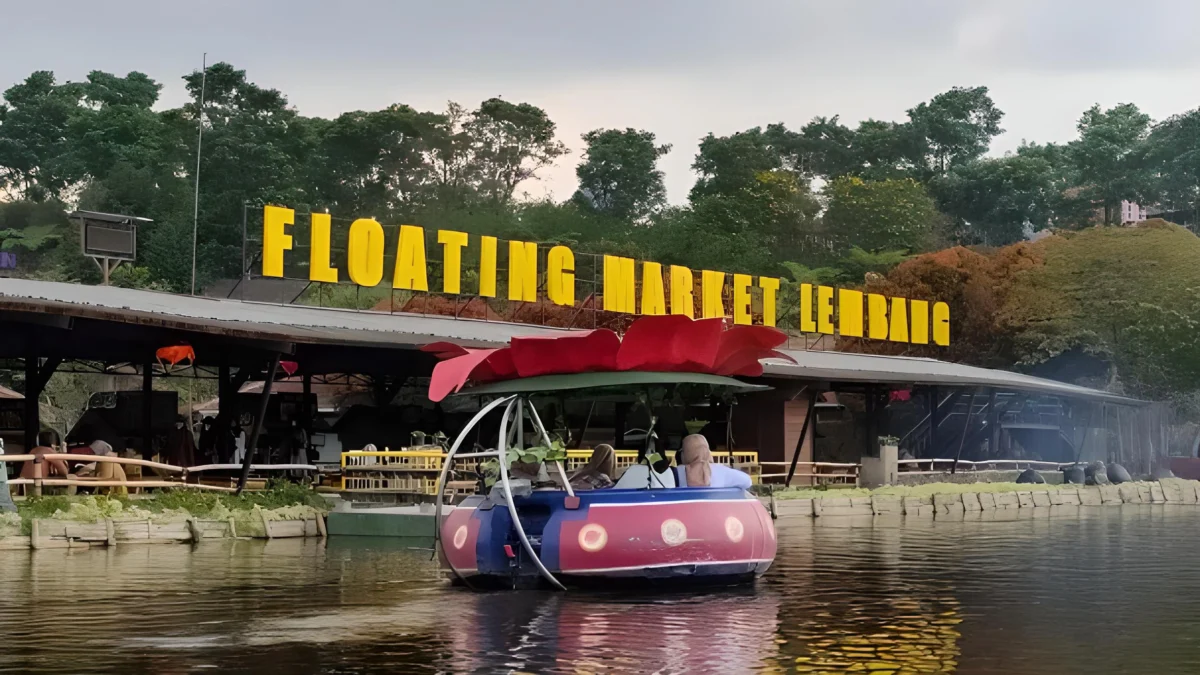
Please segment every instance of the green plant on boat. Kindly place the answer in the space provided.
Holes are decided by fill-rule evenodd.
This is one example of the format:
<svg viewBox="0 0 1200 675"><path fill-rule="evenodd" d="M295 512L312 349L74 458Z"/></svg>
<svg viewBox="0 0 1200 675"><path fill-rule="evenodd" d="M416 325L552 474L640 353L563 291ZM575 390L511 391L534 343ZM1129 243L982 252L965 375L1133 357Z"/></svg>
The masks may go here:
<svg viewBox="0 0 1200 675"><path fill-rule="evenodd" d="M525 464L529 473L536 473L539 466L547 462L566 461L567 455L565 444L560 440L555 439L549 446L542 445L521 449L511 448L506 451L506 467L511 471L515 464ZM498 459L490 459L480 464L485 487L490 488L500 479L500 468Z"/></svg>

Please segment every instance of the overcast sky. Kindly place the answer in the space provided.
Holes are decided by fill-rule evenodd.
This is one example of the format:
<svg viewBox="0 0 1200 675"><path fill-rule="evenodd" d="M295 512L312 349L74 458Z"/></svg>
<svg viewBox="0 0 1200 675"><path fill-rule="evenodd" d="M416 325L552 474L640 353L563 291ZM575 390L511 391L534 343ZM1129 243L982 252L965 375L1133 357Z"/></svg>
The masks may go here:
<svg viewBox="0 0 1200 675"><path fill-rule="evenodd" d="M797 129L814 116L839 114L849 124L864 118L902 119L907 108L953 86L986 85L1005 114L994 154L1013 149L1023 140L1070 141L1078 115L1094 103L1134 102L1156 119L1200 106L1200 50L1195 48L1200 3L1183 0L749 0L610 0L588 3L571 0L339 0L209 0L200 4L167 0L4 2L0 90L40 69L54 70L61 79L80 80L90 70L145 72L165 85L162 105L177 106L184 96L180 75L200 67L201 54L242 67L257 84L282 90L302 114L326 116L401 102L420 109L441 110L448 99L470 107L493 95L546 108L571 152L537 182L522 187L533 196L569 197L581 148L580 134L597 127L647 128L675 149L661 161L672 202L683 201L694 180L690 167L698 140L710 130L718 135L779 121Z"/></svg>

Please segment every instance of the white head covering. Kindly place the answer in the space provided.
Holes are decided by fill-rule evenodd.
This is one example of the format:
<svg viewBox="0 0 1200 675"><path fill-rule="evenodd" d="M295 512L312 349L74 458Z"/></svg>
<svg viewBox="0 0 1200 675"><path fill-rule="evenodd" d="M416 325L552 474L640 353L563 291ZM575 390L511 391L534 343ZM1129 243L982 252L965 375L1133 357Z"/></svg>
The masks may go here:
<svg viewBox="0 0 1200 675"><path fill-rule="evenodd" d="M113 452L112 446L108 443L102 440L96 440L90 444L90 447L96 456L107 456Z"/></svg>

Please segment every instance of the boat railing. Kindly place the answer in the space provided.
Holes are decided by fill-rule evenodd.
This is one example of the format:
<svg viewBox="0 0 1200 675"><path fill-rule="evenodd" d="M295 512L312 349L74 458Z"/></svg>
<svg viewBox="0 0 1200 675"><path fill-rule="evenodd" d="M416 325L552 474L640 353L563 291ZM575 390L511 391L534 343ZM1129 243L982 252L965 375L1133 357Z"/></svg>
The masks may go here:
<svg viewBox="0 0 1200 675"><path fill-rule="evenodd" d="M354 450L341 452L342 491L372 493L407 493L423 495L437 495L437 474L442 471L447 454L439 445L397 450ZM755 483L759 482L760 465L757 450L736 450L732 453L718 450L713 452L713 461L742 470L750 474ZM565 470L573 471L586 465L592 454L592 449L573 449L567 451ZM614 452L618 473L637 463L638 451L631 449L619 449ZM478 458L455 456L455 464L475 463Z"/></svg>

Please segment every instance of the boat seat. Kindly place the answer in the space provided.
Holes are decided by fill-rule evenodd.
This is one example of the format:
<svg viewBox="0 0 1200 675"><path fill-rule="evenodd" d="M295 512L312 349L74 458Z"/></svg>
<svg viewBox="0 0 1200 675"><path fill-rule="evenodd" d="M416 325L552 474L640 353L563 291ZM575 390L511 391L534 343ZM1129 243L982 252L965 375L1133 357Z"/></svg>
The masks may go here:
<svg viewBox="0 0 1200 675"><path fill-rule="evenodd" d="M637 464L627 468L615 485L613 489L672 488L676 487L676 481L674 473L671 469L661 473L654 473L652 478L650 467L644 464Z"/></svg>

